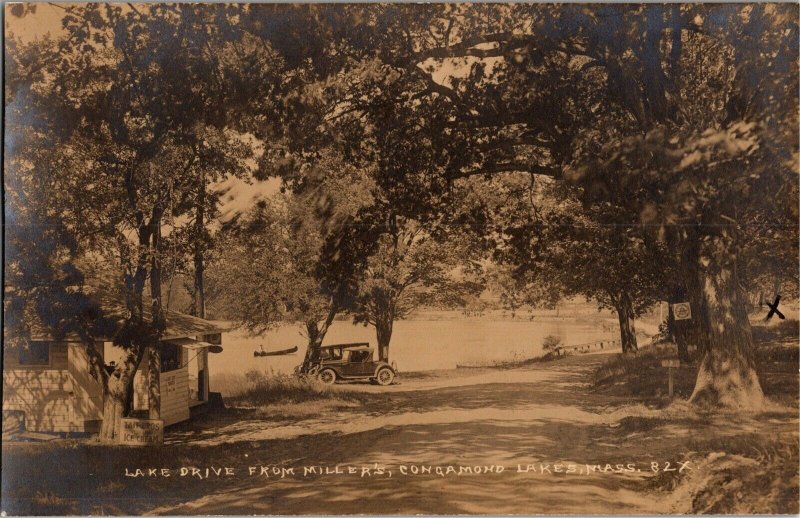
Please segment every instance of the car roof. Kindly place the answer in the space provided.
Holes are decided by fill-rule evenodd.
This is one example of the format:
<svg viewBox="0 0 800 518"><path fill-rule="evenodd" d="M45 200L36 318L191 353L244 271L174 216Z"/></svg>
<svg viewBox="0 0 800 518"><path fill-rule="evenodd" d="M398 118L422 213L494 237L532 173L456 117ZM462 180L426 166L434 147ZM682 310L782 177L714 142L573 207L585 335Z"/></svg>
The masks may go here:
<svg viewBox="0 0 800 518"><path fill-rule="evenodd" d="M354 347L348 348L348 350L355 351L373 351L374 349L370 347L363 346L361 347Z"/></svg>
<svg viewBox="0 0 800 518"><path fill-rule="evenodd" d="M336 344L324 345L320 347L321 349L336 348L366 348L370 349L368 341L363 343L348 343Z"/></svg>

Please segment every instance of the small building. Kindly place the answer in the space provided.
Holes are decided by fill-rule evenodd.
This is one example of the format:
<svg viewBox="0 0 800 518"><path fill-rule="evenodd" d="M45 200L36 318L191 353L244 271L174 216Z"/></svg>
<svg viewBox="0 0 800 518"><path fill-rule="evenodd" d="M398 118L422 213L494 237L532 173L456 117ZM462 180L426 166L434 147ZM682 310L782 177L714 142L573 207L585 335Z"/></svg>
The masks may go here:
<svg viewBox="0 0 800 518"><path fill-rule="evenodd" d="M23 349L4 349L3 368L3 418L11 416L23 421L26 431L47 432L99 432L103 413L103 392L101 383L90 372L87 344L74 336L55 338L39 326L32 326L30 347ZM222 329L207 320L168 310L166 312L166 329L161 341L161 418L165 427L189 419L193 410L209 402L209 382L208 353L220 350ZM133 411L135 415L145 414L148 408L147 369L148 359L144 357L134 379ZM96 346L108 368L121 359L123 352L119 347L115 347L108 337L97 341Z"/></svg>

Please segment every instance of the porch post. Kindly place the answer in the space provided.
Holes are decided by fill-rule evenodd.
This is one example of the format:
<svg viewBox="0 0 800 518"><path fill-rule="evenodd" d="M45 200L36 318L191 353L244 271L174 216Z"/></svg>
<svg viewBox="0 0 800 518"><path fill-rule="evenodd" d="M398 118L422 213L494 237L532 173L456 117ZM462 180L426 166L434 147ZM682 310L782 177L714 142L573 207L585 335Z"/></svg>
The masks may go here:
<svg viewBox="0 0 800 518"><path fill-rule="evenodd" d="M202 353L203 363L203 388L204 388L202 396L203 401L209 401L209 378L208 355L208 348L204 348Z"/></svg>

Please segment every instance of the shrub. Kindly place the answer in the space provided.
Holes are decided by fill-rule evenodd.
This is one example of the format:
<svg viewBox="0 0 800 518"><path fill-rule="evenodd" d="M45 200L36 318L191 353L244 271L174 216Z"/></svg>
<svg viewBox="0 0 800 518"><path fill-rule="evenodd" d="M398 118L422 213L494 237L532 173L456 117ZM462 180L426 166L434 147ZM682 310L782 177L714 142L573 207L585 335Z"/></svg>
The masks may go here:
<svg viewBox="0 0 800 518"><path fill-rule="evenodd" d="M561 338L557 336L553 335L549 335L544 338L542 347L544 351L549 352L554 351L561 343Z"/></svg>
<svg viewBox="0 0 800 518"><path fill-rule="evenodd" d="M652 338L652 343L662 343L669 342L671 337L670 336L669 325L666 319L660 323L658 327L658 331Z"/></svg>

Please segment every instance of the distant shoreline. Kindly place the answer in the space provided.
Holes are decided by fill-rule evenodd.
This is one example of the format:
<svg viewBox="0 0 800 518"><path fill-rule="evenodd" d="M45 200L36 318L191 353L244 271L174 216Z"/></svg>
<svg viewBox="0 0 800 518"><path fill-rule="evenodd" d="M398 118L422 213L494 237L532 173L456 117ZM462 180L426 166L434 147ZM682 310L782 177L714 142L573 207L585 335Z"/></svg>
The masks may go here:
<svg viewBox="0 0 800 518"><path fill-rule="evenodd" d="M418 311L399 321L422 322L436 322L440 321L457 322L477 322L481 321L492 322L525 323L535 322L574 321L578 323L599 322L616 324L616 315L610 311L580 306L566 308L559 311L553 310L535 310L534 312L520 311L512 318L509 311L497 310L488 310L476 315L464 315L461 310L428 310ZM634 322L636 326L642 325L647 327L654 326L657 330L657 315L645 315ZM237 329L234 322L221 319L213 319L211 320L227 330L233 331ZM343 314L336 317L335 322L347 322L352 323L352 316L348 314ZM291 325L298 325L303 323L286 321L275 324L275 328Z"/></svg>

